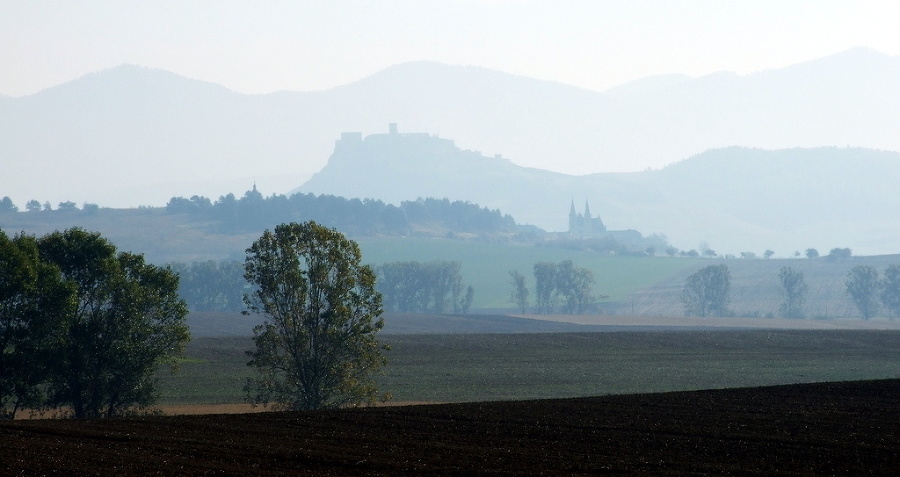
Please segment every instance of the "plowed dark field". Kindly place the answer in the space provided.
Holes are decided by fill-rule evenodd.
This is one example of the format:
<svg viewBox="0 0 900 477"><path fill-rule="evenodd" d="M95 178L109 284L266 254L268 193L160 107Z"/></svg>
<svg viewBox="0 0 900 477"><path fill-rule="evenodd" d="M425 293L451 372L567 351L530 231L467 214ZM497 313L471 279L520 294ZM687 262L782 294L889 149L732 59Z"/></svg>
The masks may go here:
<svg viewBox="0 0 900 477"><path fill-rule="evenodd" d="M338 411L128 418L113 420L40 420L0 423L0 475L582 475L592 474L725 475L898 475L900 471L900 379L573 399L370 408Z"/></svg>

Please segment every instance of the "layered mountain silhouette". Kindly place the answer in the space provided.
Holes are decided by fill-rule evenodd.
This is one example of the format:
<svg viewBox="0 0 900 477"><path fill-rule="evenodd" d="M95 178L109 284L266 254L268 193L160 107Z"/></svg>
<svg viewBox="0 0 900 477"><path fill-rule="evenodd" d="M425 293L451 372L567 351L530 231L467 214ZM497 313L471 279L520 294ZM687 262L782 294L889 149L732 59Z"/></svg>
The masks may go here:
<svg viewBox="0 0 900 477"><path fill-rule="evenodd" d="M567 231L570 202L589 202L592 213L612 229L635 229L643 233L664 233L679 249L710 247L722 254L749 251L760 254L768 248L785 257L815 247L825 252L836 247L857 247L857 252L876 253L896 252L896 237L900 231L900 196L893 191L900 174L900 153L857 148L820 148L769 150L732 147L708 151L659 170L574 176L518 166L501 157L491 157L458 148L453 141L424 133L403 133L393 128L380 134L345 133L337 142L327 165L297 191L379 199L394 203L414 197L445 197L455 200L467 200L511 214L520 222L533 224L552 231Z"/></svg>
<svg viewBox="0 0 900 477"><path fill-rule="evenodd" d="M481 158L501 154L512 165L554 171L549 177L657 169L708 150L734 146L771 149L832 146L900 151L900 59L860 48L797 65L742 76L724 73L695 78L668 76L646 78L601 93L474 67L418 62L395 66L354 83L322 91L246 95L163 71L127 65L100 72L26 97L0 97L0 196L9 195L20 208L26 200L91 202L106 206L162 205L173 196L205 195L213 198L257 185L266 193L286 193L323 168L341 131L383 131L388 123L399 123L404 130L440 134ZM610 227L676 234L666 223L627 218L613 203L603 205L590 201ZM563 218L557 219L533 212L516 218L554 229L565 228L564 216L570 201L590 194L577 192L562 198ZM501 189L517 180L498 171L490 188ZM717 217L701 208L677 220ZM631 174L618 175L609 188L629 183ZM398 190L404 200L420 194ZM518 197L506 202L524 204Z"/></svg>

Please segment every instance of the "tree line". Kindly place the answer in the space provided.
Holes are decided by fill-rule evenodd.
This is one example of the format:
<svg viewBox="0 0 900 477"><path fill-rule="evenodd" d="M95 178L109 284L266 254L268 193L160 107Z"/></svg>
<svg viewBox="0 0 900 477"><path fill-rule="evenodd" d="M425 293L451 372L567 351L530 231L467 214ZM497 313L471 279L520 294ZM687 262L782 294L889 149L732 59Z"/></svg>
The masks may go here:
<svg viewBox="0 0 900 477"><path fill-rule="evenodd" d="M185 301L190 311L240 311L244 309L244 296L253 292L251 286L244 277L244 265L238 260L210 261L183 263L172 263L168 265L179 277L179 294Z"/></svg>
<svg viewBox="0 0 900 477"><path fill-rule="evenodd" d="M893 318L900 317L900 265L889 265L884 272L884 276L880 277L877 268L858 264L849 271L845 283L845 292L851 299L864 319L868 320L876 315L883 306ZM730 301L731 281L730 271L725 264L705 266L686 278L681 295L681 299L686 316L731 316L728 306ZM778 274L779 289L782 300L778 308L779 315L786 318L803 318L805 304L809 287L805 282L803 273L790 267L782 267ZM838 251L843 256L849 256L849 249Z"/></svg>
<svg viewBox="0 0 900 477"><path fill-rule="evenodd" d="M461 263L457 261L433 261L429 262L407 261L396 262L383 264L375 268L377 288L383 297L383 304L386 311L405 313L444 313L463 314L467 313L474 299L474 288L462 282Z"/></svg>
<svg viewBox="0 0 900 477"><path fill-rule="evenodd" d="M398 206L371 199L351 199L330 195L319 195L298 193L288 196L274 194L265 198L255 187L239 198L230 193L213 202L208 198L196 195L189 198L173 197L166 206L168 213L186 213L196 218L216 221L222 233L238 233L259 230L280 223L298 220L311 220L329 227L337 228L350 235L409 235L417 228L444 228L453 233L468 233L480 235L515 232L518 226L510 215L468 202L429 198L403 202Z"/></svg>
<svg viewBox="0 0 900 477"><path fill-rule="evenodd" d="M538 262L532 267L535 281L534 294L535 305L534 310L536 314L551 314L557 311L564 314L581 314L596 310L596 300L603 297L594 296L593 291L595 280L593 272L586 268L575 266L571 260L566 260L559 262ZM525 276L517 270L509 271L511 289L510 302L514 304L520 313L526 313L529 303L530 294Z"/></svg>
<svg viewBox="0 0 900 477"><path fill-rule="evenodd" d="M213 221L217 232L229 234L257 231L281 223L299 220L311 220L353 235L409 235L418 230L445 230L451 234L471 234L481 236L519 232L519 227L510 215L468 202L429 198L401 202L399 206L372 199L351 199L330 195L303 194L263 196L255 187L239 198L232 193L220 197L215 201L203 196L195 195L189 198L172 197L164 208L169 213L185 213L198 220ZM95 214L101 210L97 204L85 203L80 210L75 202L65 201L58 204L56 211ZM36 200L30 200L25 207L26 212L46 212L55 210L48 201L42 204ZM0 214L19 212L18 208L8 196L0 199Z"/></svg>
<svg viewBox="0 0 900 477"><path fill-rule="evenodd" d="M460 261L400 261L382 264L374 267L377 280L377 290L382 294L385 311L403 313L443 313L464 314L468 312L474 299L475 289L463 281ZM254 293L253 285L244 278L244 264L235 260L183 263L172 263L168 266L180 276L179 293L191 311L241 311L245 307L244 296Z"/></svg>
<svg viewBox="0 0 900 477"><path fill-rule="evenodd" d="M59 202L56 210L63 212L68 212L81 211L88 214L92 214L99 211L99 205L92 203L84 203L80 210L76 203L71 201ZM37 212L48 212L54 210L52 204L48 201L42 203L32 198L25 205L25 211L30 213ZM0 214L9 213L14 213L19 211L19 209L8 196L4 196L0 201Z"/></svg>

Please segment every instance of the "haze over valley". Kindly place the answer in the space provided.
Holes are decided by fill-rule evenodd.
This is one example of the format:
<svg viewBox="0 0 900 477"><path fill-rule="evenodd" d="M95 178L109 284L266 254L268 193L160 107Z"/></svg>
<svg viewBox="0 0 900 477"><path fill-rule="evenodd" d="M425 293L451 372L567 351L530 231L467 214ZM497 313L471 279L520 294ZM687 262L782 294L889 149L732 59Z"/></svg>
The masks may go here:
<svg viewBox="0 0 900 477"><path fill-rule="evenodd" d="M891 474L900 453L900 195L900 3L889 0L741 1L700 0L418 1L243 2L208 0L136 2L85 0L77 2L0 2L0 337L0 475L125 475L166 474L443 475Z"/></svg>
<svg viewBox="0 0 900 477"><path fill-rule="evenodd" d="M350 84L321 91L248 95L160 70L124 65L27 96L0 98L0 156L5 159L0 191L24 209L25 201L95 203L107 207L161 206L174 196L204 195L213 198L250 188L255 182L265 194L302 190L393 202L431 196L471 201L512 214L518 222L564 232L569 204L573 199L580 210L585 202L612 228L664 234L681 249L707 245L724 253L771 248L786 256L805 247L850 247L860 254L895 253L896 222L890 184L899 178L895 151L900 149L900 93L900 59L868 49L857 48L788 67L741 75L723 73L694 78L674 75L648 78L600 92L473 67L420 62L397 65ZM401 131L448 138L459 155L406 155L403 161L361 156L343 170L327 162L341 133L358 130L364 136L386 133L389 122L398 124Z"/></svg>

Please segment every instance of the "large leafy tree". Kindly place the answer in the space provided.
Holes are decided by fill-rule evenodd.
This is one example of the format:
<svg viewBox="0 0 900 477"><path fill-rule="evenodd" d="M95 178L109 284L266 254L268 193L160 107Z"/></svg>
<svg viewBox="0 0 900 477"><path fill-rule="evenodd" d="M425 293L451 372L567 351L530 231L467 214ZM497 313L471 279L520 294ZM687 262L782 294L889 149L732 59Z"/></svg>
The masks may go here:
<svg viewBox="0 0 900 477"><path fill-rule="evenodd" d="M187 312L186 303L177 295L178 277L171 269L145 264L143 256L125 252L117 253L115 246L98 234L74 228L61 232L55 232L39 239L38 245L42 259L58 267L61 278L74 289L74 304L61 319L50 381L50 405L70 407L75 417L110 417L150 406L157 400L155 375L160 364L169 363L174 367L190 335L185 320Z"/></svg>
<svg viewBox="0 0 900 477"><path fill-rule="evenodd" d="M27 407L39 407L42 402L43 385L47 378L51 344L56 322L66 311L70 303L71 290L60 278L56 268L40 260L35 237L20 235L11 239L0 230L0 418L13 419L17 410Z"/></svg>
<svg viewBox="0 0 900 477"><path fill-rule="evenodd" d="M383 327L381 297L375 288L375 275L370 267L361 265L361 253L357 244L336 231L313 222L281 224L272 232L268 230L246 251L245 278L257 288L246 300L250 312L264 314L266 321L254 329L255 350L247 352L251 359L248 364L257 368L259 375L248 380L246 390L252 403L294 410L320 409L375 402L379 394L372 375L387 363L383 353L387 348L376 340L376 333Z"/></svg>
<svg viewBox="0 0 900 477"><path fill-rule="evenodd" d="M727 306L729 302L730 284L730 272L727 266L723 264L706 266L688 277L685 282L681 298L684 306L686 315L693 315L702 317L711 316L723 316L727 314Z"/></svg>
<svg viewBox="0 0 900 477"><path fill-rule="evenodd" d="M779 280L783 301L779 308L780 314L786 318L798 318L803 317L803 308L808 290L808 286L805 282L803 273L795 270L790 267L782 267L779 272Z"/></svg>
<svg viewBox="0 0 900 477"><path fill-rule="evenodd" d="M845 283L847 292L862 315L863 318L867 320L873 317L878 312L879 306L878 298L880 293L881 283L879 279L877 270L871 266L858 265L852 268L849 273Z"/></svg>

